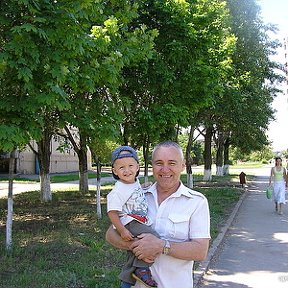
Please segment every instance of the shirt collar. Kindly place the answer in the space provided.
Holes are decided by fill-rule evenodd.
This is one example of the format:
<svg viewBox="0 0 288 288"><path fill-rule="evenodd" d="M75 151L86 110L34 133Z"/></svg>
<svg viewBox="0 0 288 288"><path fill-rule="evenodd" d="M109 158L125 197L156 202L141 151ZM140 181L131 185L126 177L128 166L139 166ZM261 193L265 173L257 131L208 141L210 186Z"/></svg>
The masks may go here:
<svg viewBox="0 0 288 288"><path fill-rule="evenodd" d="M181 182L179 187L176 192L169 196L172 197L180 197L181 195L185 196L189 198L193 198L193 195L192 190L191 190L187 187ZM155 197L153 198L157 197L157 191L156 186L157 188L156 182L143 193L147 194L145 193L150 193Z"/></svg>

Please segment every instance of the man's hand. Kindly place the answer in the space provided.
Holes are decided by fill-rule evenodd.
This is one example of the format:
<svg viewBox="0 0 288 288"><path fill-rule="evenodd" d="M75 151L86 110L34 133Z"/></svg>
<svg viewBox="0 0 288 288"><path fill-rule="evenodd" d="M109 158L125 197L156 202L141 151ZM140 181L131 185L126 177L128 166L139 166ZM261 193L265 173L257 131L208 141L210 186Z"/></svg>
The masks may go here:
<svg viewBox="0 0 288 288"><path fill-rule="evenodd" d="M139 235L134 242L130 246L133 252L137 258L144 261L149 263L153 263L157 256L161 254L162 253L165 242L166 241L162 240L151 234L142 233L144 234Z"/></svg>

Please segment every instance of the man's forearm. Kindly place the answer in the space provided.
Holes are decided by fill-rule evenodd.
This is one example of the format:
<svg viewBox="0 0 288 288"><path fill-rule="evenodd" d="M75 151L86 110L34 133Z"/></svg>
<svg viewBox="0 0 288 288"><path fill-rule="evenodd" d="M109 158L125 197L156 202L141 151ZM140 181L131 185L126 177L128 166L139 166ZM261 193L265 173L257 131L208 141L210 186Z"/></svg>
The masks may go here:
<svg viewBox="0 0 288 288"><path fill-rule="evenodd" d="M187 242L175 242L171 241L170 244L171 245L169 255L172 257L184 260L202 261L206 258L208 250L209 244L209 238L203 238L199 239L195 239L191 241ZM163 252L163 249L165 242L164 240L156 238L155 235L147 234L140 235L140 240L136 240L131 246L135 255L140 259L143 259L149 257L156 257Z"/></svg>
<svg viewBox="0 0 288 288"><path fill-rule="evenodd" d="M195 239L189 242L171 243L170 253L169 255L176 258L184 260L202 261L206 258L209 246L209 239L202 238L200 239Z"/></svg>

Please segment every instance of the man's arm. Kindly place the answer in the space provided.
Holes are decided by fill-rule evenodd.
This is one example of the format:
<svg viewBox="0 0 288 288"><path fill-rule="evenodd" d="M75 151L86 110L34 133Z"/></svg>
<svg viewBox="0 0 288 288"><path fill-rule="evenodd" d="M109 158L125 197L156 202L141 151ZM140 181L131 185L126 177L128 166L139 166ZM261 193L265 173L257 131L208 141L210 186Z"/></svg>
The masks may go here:
<svg viewBox="0 0 288 288"><path fill-rule="evenodd" d="M132 246L135 241L136 240L128 241L124 241L117 232L112 226L110 226L107 231L106 234L105 239L106 237L106 241L116 248L124 250L129 250L131 251L133 249ZM156 257L152 256L152 254L150 255L149 256L147 252L147 257L142 257L141 259L146 262L149 263L153 263ZM149 235L154 236L151 234L146 234L144 235ZM155 235L154 237L159 240Z"/></svg>
<svg viewBox="0 0 288 288"><path fill-rule="evenodd" d="M179 259L186 260L203 261L206 257L208 252L209 244L209 238L198 238L190 241L184 242L170 242L171 246L169 256L171 256ZM142 239L134 241L131 246L135 255L140 259L144 259L148 257L157 257L157 255L161 254L163 250L164 244L165 246L165 241L154 236L150 234L142 234L137 237Z"/></svg>

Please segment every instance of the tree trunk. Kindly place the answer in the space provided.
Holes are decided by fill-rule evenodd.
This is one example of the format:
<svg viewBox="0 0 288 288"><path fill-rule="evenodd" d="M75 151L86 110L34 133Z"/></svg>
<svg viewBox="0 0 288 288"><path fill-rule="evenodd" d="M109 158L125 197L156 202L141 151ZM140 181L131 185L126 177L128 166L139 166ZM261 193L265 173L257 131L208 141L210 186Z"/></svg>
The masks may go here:
<svg viewBox="0 0 288 288"><path fill-rule="evenodd" d="M88 173L87 153L87 149L86 151L80 150L78 154L79 162L79 191L84 194L88 193L89 192Z"/></svg>
<svg viewBox="0 0 288 288"><path fill-rule="evenodd" d="M99 219L102 218L101 201L101 164L98 157L97 158L97 162L96 160L97 166L96 174L97 176L97 180L96 184L97 188L96 193L97 213L97 216Z"/></svg>
<svg viewBox="0 0 288 288"><path fill-rule="evenodd" d="M88 174L88 170L87 151L87 143L86 139L87 139L85 135L79 131L80 136L80 140L79 145L80 143L80 149L77 149L76 153L77 152L79 160L79 191L84 194L88 193L89 191Z"/></svg>
<svg viewBox="0 0 288 288"><path fill-rule="evenodd" d="M74 149L74 150L77 154L79 162L79 191L84 194L89 192L88 171L87 149L87 138L85 134L79 129L77 133L72 133L69 126L65 125L64 128L66 135L60 135L67 138L68 138ZM79 142L78 139L78 134L79 136ZM77 134L77 136L74 135Z"/></svg>
<svg viewBox="0 0 288 288"><path fill-rule="evenodd" d="M185 154L186 162L187 183L187 185L189 188L193 188L193 183L192 167L193 161L191 156L191 152L194 138L193 139L195 129L190 126L189 138L188 141Z"/></svg>
<svg viewBox="0 0 288 288"><path fill-rule="evenodd" d="M102 218L101 199L101 162L99 158L96 154L93 148L89 147L90 151L91 151L92 157L96 164L96 210L97 216L100 220Z"/></svg>
<svg viewBox="0 0 288 288"><path fill-rule="evenodd" d="M147 139L147 142L146 140L144 144L143 142L143 149L144 165L144 183L148 183L149 182L148 178L149 174L148 167L149 169L148 165L149 161L149 142Z"/></svg>
<svg viewBox="0 0 288 288"><path fill-rule="evenodd" d="M209 127L206 127L206 130L204 142L204 173L203 180L206 181L211 181L212 179L212 174L211 170L212 162L212 156L211 149L212 137L213 129L210 125Z"/></svg>
<svg viewBox="0 0 288 288"><path fill-rule="evenodd" d="M15 166L16 150L14 150L14 151L10 153L9 164L9 178L8 191L7 210L6 232L6 249L9 251L13 250L12 249L12 234L13 214L13 186L14 172Z"/></svg>
<svg viewBox="0 0 288 288"><path fill-rule="evenodd" d="M216 175L219 176L223 176L223 153L224 139L223 134L220 130L218 133L218 138L215 142L217 143L216 160Z"/></svg>
<svg viewBox="0 0 288 288"><path fill-rule="evenodd" d="M41 201L46 202L52 201L52 195L50 181L50 174L48 173L40 173L40 181L41 197Z"/></svg>
<svg viewBox="0 0 288 288"><path fill-rule="evenodd" d="M51 143L52 133L49 133L51 132L45 130L43 134L43 138L39 141L37 142L38 148L38 154L40 173L40 185L41 193L40 195L41 201L47 202L52 200L52 197L50 181L50 169L51 147Z"/></svg>
<svg viewBox="0 0 288 288"><path fill-rule="evenodd" d="M229 175L229 164L230 166L229 155L230 140L229 136L224 143L224 153L223 151L224 157L224 163L223 174L225 175Z"/></svg>

